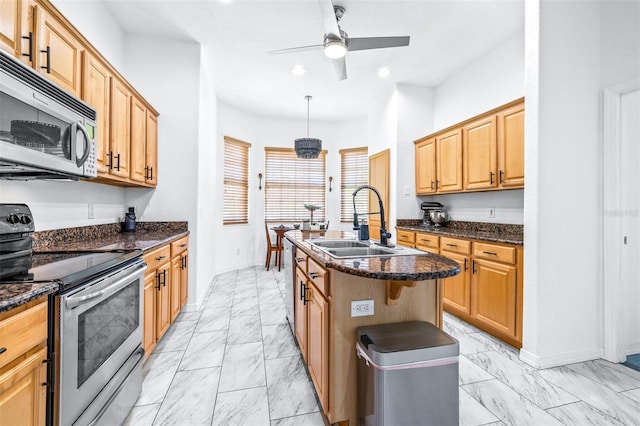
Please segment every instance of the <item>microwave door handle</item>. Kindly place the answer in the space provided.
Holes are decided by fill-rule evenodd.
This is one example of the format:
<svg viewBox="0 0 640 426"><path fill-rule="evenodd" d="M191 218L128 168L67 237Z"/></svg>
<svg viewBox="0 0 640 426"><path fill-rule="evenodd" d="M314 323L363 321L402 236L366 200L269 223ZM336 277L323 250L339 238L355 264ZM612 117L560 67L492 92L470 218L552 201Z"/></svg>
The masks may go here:
<svg viewBox="0 0 640 426"><path fill-rule="evenodd" d="M91 152L90 147L90 138L88 133L84 127L83 122L79 121L73 124L75 128L71 134L77 135L77 130L79 130L83 133L84 137L84 149L82 157L76 160L77 167L81 167L85 162L88 158Z"/></svg>

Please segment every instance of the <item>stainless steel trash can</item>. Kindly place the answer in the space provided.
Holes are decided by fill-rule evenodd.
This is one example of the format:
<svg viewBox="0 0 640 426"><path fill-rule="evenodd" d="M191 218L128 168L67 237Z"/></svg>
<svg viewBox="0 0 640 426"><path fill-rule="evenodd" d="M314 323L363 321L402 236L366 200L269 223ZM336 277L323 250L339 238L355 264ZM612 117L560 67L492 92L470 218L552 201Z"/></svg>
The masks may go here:
<svg viewBox="0 0 640 426"><path fill-rule="evenodd" d="M459 424L459 402L458 369L459 346L458 341L430 323L417 321L362 327L358 328L356 348L359 359L358 366L358 398L359 424L368 426L397 425L415 426L422 425L446 426Z"/></svg>

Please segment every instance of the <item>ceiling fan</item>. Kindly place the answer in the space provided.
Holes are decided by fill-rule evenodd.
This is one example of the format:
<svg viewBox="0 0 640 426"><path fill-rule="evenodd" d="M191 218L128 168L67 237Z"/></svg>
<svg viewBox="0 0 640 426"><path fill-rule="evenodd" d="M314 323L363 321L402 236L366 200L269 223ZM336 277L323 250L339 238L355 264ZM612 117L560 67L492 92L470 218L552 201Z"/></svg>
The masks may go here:
<svg viewBox="0 0 640 426"><path fill-rule="evenodd" d="M338 5L333 5L332 0L319 0L322 13L325 32L324 39L322 44L289 48L272 51L268 52L271 54L280 54L323 49L326 56L331 59L339 81L347 79L345 54L349 51L354 51L394 47L409 46L410 36L372 37L364 37L358 38L348 37L347 33L340 28L339 23L345 12L345 8Z"/></svg>

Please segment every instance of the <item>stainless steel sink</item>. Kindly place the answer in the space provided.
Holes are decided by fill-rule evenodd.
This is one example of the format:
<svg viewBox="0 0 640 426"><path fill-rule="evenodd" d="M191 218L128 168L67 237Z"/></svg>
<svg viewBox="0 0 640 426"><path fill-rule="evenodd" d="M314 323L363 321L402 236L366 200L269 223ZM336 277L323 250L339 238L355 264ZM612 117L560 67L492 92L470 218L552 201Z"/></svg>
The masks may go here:
<svg viewBox="0 0 640 426"><path fill-rule="evenodd" d="M370 257L393 256L398 254L395 250L389 249L369 247L353 247L349 248L343 248L329 249L323 250L327 253L333 257L338 258L357 258Z"/></svg>
<svg viewBox="0 0 640 426"><path fill-rule="evenodd" d="M368 241L346 240L307 240L312 244L319 247L330 249L340 248L363 247L369 247L370 245Z"/></svg>

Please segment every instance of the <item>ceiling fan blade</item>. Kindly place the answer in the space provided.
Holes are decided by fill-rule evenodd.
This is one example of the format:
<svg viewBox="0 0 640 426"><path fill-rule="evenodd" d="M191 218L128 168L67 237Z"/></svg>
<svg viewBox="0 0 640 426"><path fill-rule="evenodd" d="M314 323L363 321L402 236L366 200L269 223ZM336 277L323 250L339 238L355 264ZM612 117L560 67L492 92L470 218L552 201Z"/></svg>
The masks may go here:
<svg viewBox="0 0 640 426"><path fill-rule="evenodd" d="M336 18L332 1L330 0L319 0L319 4L322 12L323 24L325 35L331 34L338 38L340 37L340 32Z"/></svg>
<svg viewBox="0 0 640 426"><path fill-rule="evenodd" d="M348 51L352 51L373 49L408 46L410 38L409 36L395 36L391 37L376 37L354 38L348 38L347 42L348 46Z"/></svg>
<svg viewBox="0 0 640 426"><path fill-rule="evenodd" d="M332 61L336 75L340 81L345 80L347 79L346 62L345 57L341 57L341 58L332 59L331 62Z"/></svg>
<svg viewBox="0 0 640 426"><path fill-rule="evenodd" d="M319 50L323 48L323 44L318 44L320 45L313 45L296 47L276 50L272 51L270 51L267 53L274 55L278 54L282 54L298 52L306 51Z"/></svg>

